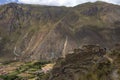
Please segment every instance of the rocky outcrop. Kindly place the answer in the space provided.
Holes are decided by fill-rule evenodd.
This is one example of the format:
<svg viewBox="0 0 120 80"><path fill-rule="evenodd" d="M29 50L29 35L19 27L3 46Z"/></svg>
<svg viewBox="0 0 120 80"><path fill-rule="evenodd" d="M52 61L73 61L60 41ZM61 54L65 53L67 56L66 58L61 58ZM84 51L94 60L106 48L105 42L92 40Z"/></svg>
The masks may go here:
<svg viewBox="0 0 120 80"><path fill-rule="evenodd" d="M81 49L76 49L74 50L74 54L68 54L65 59L58 59L58 62L57 60L56 64L51 72L51 76L46 80L118 80L120 79L119 76L120 75L119 72L120 68L119 70L119 65L120 63L116 61L119 61L118 58L119 60L118 56L116 56L118 53L113 54L113 52L109 53L106 51L103 50L105 49L95 45L86 45ZM113 60L113 62L110 61ZM113 57L114 55L114 59ZM102 51L104 52L101 52Z"/></svg>

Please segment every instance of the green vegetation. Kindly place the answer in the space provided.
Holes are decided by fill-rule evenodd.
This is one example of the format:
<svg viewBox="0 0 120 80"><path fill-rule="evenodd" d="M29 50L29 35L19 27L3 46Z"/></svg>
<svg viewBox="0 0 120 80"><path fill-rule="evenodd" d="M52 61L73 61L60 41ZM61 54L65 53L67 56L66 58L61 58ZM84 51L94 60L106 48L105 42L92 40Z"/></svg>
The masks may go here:
<svg viewBox="0 0 120 80"><path fill-rule="evenodd" d="M45 66L43 65L47 64L51 62L40 62L36 61L38 62L34 61L36 62L27 62L16 68L16 69L9 73L4 75L0 75L0 78L6 80L13 80L17 79L18 80L25 79L29 79L38 78L38 79L42 78L47 77L48 74L40 73L36 73L36 71L40 71L42 66ZM6 65L10 65L10 63L8 64L4 64ZM14 63L13 61L12 65Z"/></svg>
<svg viewBox="0 0 120 80"><path fill-rule="evenodd" d="M19 80L23 79L15 75L3 75L1 76L0 77L1 79L6 80L14 80L16 79Z"/></svg>

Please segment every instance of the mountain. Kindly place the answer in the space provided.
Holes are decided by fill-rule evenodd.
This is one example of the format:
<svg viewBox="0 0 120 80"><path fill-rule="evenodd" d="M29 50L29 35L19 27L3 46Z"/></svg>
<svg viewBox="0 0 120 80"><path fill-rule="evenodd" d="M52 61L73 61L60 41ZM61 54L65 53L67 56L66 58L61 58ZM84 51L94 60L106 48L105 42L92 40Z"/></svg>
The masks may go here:
<svg viewBox="0 0 120 80"><path fill-rule="evenodd" d="M93 3L86 3L73 7L67 7L61 6L63 7L50 6L32 5L22 4L10 3L5 5L1 5L0 8L0 61L11 60L28 60L26 61L33 60L50 60L55 59L62 56L64 57L67 53L73 49L81 46L85 44L98 44L105 47L112 48L115 44L120 42L120 35L119 37L120 31L120 6L103 2L97 2Z"/></svg>

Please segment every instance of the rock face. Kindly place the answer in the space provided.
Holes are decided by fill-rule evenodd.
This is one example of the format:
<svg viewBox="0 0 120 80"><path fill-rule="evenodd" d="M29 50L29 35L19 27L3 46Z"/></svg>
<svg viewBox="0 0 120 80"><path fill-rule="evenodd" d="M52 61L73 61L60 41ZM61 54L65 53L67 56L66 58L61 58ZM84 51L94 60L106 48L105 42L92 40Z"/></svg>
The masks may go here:
<svg viewBox="0 0 120 80"><path fill-rule="evenodd" d="M7 60L15 58L15 59L26 60L49 60L58 58L58 57L66 55L65 53L67 53L74 48L80 47L80 45L87 44L99 44L106 47L110 48L116 43L120 42L120 35L119 37L120 31L120 7L119 5L115 5L102 2L98 2L94 3L87 3L83 4L73 7L69 8L65 7L42 6L36 5L28 5L12 3L0 6L0 52L1 62L3 59Z"/></svg>
<svg viewBox="0 0 120 80"><path fill-rule="evenodd" d="M49 79L44 79L47 80L120 80L120 72L119 74L120 68L119 69L120 65L120 62L119 64L120 59L118 58L120 54L119 52L120 50L117 52L112 52L111 50L111 53L106 52L104 53L106 54L102 54L105 52L102 52L100 51L105 49L103 48L98 48L98 46L94 46L94 47L90 45L88 45L86 49L78 49L74 51L74 54L68 54L65 59L58 59L58 60L51 73L51 77L50 75Z"/></svg>

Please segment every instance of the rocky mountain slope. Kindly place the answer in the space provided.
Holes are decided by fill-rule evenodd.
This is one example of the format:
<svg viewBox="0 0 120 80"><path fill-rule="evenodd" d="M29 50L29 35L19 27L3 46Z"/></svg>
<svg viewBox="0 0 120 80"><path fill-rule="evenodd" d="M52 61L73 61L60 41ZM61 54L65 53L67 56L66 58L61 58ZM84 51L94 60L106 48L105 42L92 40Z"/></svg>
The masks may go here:
<svg viewBox="0 0 120 80"><path fill-rule="evenodd" d="M118 5L109 4L104 2L97 2L93 3L87 3L83 4L73 7L60 7L50 6L30 5L12 3L0 6L0 61L8 60L10 59L31 60L49 60L57 58L61 56L65 56L67 52L68 52L74 48L80 47L80 45L89 44L100 44L100 45L105 47L112 48L113 45L120 42L120 35L119 37L120 31L120 6Z"/></svg>
<svg viewBox="0 0 120 80"><path fill-rule="evenodd" d="M104 53L106 54L103 54L104 52L105 51L101 52L102 48L98 48L98 46L88 45L87 47L80 49L74 50L74 54L68 54L65 59L58 59L58 60L51 73L51 74L48 79L44 79L47 80L120 80L120 72L119 74L120 68L120 58L119 60L120 54L120 47L119 50L113 49L112 51L106 52ZM104 48L103 49L104 51Z"/></svg>

